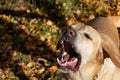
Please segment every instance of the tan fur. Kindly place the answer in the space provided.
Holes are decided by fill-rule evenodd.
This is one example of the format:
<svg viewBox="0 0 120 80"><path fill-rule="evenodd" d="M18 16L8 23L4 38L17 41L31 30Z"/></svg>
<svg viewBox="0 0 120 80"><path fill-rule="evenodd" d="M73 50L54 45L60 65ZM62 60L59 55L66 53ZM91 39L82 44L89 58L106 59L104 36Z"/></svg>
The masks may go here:
<svg viewBox="0 0 120 80"><path fill-rule="evenodd" d="M120 16L111 16L107 18L109 19L117 26L115 27L119 27L120 29Z"/></svg>
<svg viewBox="0 0 120 80"><path fill-rule="evenodd" d="M75 72L70 70L65 74L64 75L64 76L67 75L66 78L60 78L63 80L120 80L120 61L119 44L119 38L117 28L120 24L118 24L120 20L120 17L115 17L115 19L111 17L107 18L101 17L99 17L85 23L85 25L81 24L80 22L70 26L76 31L77 37L75 39L74 43L74 47L75 47L77 52L81 54L82 59L79 70ZM89 33L92 38L92 41L89 40L84 37L83 33ZM105 54L109 55L106 57L108 58L104 58ZM118 19L118 23L117 21Z"/></svg>

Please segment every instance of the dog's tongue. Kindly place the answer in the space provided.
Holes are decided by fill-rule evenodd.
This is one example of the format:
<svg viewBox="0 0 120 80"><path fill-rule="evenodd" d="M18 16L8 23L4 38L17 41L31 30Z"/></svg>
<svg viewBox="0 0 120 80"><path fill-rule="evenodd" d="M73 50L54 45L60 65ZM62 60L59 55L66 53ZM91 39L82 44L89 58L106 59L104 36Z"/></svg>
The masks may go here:
<svg viewBox="0 0 120 80"><path fill-rule="evenodd" d="M74 57L72 58L70 58L70 55L66 54L67 55L63 56L62 60L63 64L64 62L68 62L68 65L72 67L75 67L77 64L78 59Z"/></svg>
<svg viewBox="0 0 120 80"><path fill-rule="evenodd" d="M77 65L78 59L74 57L70 59L68 63L69 66L74 67Z"/></svg>
<svg viewBox="0 0 120 80"><path fill-rule="evenodd" d="M65 52L64 52L62 56L61 60L57 59L58 64L61 66L73 68L75 68L76 64L77 66L78 58L74 57L70 57L70 55Z"/></svg>

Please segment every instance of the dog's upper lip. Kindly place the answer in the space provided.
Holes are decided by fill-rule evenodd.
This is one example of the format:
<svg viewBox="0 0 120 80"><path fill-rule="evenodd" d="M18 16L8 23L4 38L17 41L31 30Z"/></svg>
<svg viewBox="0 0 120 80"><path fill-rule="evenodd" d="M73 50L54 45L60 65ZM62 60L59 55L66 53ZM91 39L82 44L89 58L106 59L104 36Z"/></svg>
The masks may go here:
<svg viewBox="0 0 120 80"><path fill-rule="evenodd" d="M63 67L68 68L74 71L78 70L79 69L80 61L81 61L80 58L80 54L79 56L77 52L76 54L76 50L75 52L74 47L70 42L66 41L61 41L62 51L61 57L59 58L57 58L57 62L60 67Z"/></svg>

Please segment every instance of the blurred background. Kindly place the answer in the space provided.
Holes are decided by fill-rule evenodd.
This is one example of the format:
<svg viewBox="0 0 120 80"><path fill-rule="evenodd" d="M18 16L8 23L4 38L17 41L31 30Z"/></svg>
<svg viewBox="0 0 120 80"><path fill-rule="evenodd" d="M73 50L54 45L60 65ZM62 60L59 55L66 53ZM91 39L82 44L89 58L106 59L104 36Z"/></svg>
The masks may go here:
<svg viewBox="0 0 120 80"><path fill-rule="evenodd" d="M59 74L58 69L56 65L56 56L59 54L59 50L56 50L56 45L59 38L59 37L63 31L64 28L70 25L79 21L81 22L85 22L95 17L102 16L120 16L120 0L0 0L0 80L59 80Z"/></svg>

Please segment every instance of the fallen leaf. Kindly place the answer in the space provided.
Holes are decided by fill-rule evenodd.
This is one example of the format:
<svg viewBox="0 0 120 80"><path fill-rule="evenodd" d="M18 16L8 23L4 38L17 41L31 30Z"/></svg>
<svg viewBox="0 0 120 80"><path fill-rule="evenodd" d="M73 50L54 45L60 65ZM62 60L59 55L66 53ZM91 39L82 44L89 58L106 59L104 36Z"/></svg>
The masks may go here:
<svg viewBox="0 0 120 80"><path fill-rule="evenodd" d="M58 68L55 64L54 66L50 67L49 71L50 69L50 72L55 72L59 69Z"/></svg>

